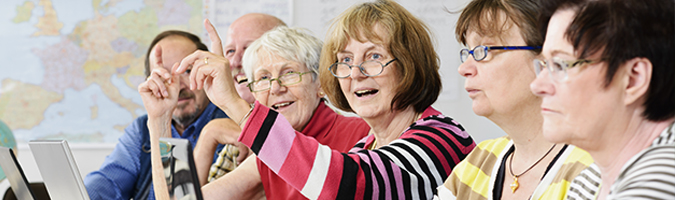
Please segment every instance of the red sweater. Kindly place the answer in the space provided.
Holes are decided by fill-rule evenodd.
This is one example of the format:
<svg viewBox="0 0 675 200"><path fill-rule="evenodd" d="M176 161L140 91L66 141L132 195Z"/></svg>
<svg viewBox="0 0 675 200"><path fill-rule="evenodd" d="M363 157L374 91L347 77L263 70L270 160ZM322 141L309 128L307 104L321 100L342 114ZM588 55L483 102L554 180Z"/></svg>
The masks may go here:
<svg viewBox="0 0 675 200"><path fill-rule="evenodd" d="M368 134L370 128L365 121L357 117L346 117L336 113L322 101L317 108L312 117L302 132L304 134L315 139L320 143L341 152L346 152L362 138ZM268 200L308 199L292 186L288 184L259 159L257 159L257 165L265 191Z"/></svg>

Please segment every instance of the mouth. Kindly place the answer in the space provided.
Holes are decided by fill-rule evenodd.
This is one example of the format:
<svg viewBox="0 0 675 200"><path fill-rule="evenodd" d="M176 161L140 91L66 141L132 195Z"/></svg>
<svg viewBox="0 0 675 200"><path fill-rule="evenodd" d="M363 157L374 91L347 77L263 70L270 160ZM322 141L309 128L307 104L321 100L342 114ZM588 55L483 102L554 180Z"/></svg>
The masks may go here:
<svg viewBox="0 0 675 200"><path fill-rule="evenodd" d="M183 101L188 100L194 98L194 94L190 92L185 89L179 92L178 101Z"/></svg>
<svg viewBox="0 0 675 200"><path fill-rule="evenodd" d="M242 84L243 83L248 82L248 78L242 74L239 74L235 76L234 79L238 84Z"/></svg>
<svg viewBox="0 0 675 200"><path fill-rule="evenodd" d="M278 109L286 107L291 105L294 104L294 101L290 101L292 102L284 102L275 104L271 106L274 110L278 110Z"/></svg>
<svg viewBox="0 0 675 200"><path fill-rule="evenodd" d="M364 90L359 90L354 93L357 97L363 97L373 95L379 92L380 91L375 89L371 90L368 89Z"/></svg>

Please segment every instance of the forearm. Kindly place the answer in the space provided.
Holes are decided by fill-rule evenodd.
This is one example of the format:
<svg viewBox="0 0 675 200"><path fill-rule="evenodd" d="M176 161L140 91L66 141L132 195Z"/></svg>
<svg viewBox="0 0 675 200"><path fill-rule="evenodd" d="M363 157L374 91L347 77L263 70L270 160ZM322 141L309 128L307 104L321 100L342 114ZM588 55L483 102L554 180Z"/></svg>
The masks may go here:
<svg viewBox="0 0 675 200"><path fill-rule="evenodd" d="M237 94L235 94L236 96L232 98L233 100L231 101L219 103L213 103L217 106L227 114L233 121L238 123L241 122L244 117L249 111L251 107L251 105L243 99Z"/></svg>
<svg viewBox="0 0 675 200"><path fill-rule="evenodd" d="M194 153L193 154L195 162L195 166L197 170L199 181L201 186L204 186L207 182L210 167L213 161L213 156L218 146L218 144L215 139L212 138L210 134L205 134L203 133L200 137L194 149Z"/></svg>
<svg viewBox="0 0 675 200"><path fill-rule="evenodd" d="M148 128L150 132L151 159L153 184L155 196L156 199L161 200L169 199L169 194L164 173L164 169L161 158L161 153L159 141L159 137L171 137L170 124L170 119L156 119L150 118L148 121Z"/></svg>
<svg viewBox="0 0 675 200"><path fill-rule="evenodd" d="M264 197L264 191L256 163L256 156L250 156L238 167L235 170L216 180L203 186L202 191L204 199L259 199Z"/></svg>

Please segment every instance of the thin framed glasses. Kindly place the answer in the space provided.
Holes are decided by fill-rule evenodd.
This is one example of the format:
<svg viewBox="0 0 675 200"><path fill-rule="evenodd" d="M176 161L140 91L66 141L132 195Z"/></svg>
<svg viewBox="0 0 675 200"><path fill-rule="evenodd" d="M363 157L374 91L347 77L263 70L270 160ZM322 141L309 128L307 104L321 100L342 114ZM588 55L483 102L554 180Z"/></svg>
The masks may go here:
<svg viewBox="0 0 675 200"><path fill-rule="evenodd" d="M460 50L460 58L462 63L463 63L467 60L470 55L473 56L474 60L476 61L480 61L486 58L489 50L532 50L539 49L542 47L540 46L488 46L478 45L480 46L476 46L473 50L470 50L466 48Z"/></svg>
<svg viewBox="0 0 675 200"><path fill-rule="evenodd" d="M270 89L273 81L277 81L278 82L280 86L286 86L296 84L302 81L302 75L304 75L313 72L290 72L292 73L287 73L277 78L267 79L263 79L252 82L247 85L252 92L258 92L265 91Z"/></svg>
<svg viewBox="0 0 675 200"><path fill-rule="evenodd" d="M553 57L552 59L547 61L545 60L534 59L534 67L536 75L538 76L544 68L547 68L549 73L553 80L559 81L567 78L567 70L576 66L580 66L587 63L592 63L592 60L581 59L570 61L562 59L557 57Z"/></svg>
<svg viewBox="0 0 675 200"><path fill-rule="evenodd" d="M340 78L346 78L350 76L352 67L358 67L363 75L370 77L376 76L380 75L383 71L385 67L398 59L394 58L385 64L375 60L371 60L365 61L358 65L354 66L341 62L337 62L331 65L329 69L333 76Z"/></svg>

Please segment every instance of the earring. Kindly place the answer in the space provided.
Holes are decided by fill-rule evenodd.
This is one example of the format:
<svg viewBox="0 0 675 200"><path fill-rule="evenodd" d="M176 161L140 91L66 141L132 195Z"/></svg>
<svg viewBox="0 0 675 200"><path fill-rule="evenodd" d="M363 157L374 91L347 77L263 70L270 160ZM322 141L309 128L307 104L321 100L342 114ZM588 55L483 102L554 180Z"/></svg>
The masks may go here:
<svg viewBox="0 0 675 200"><path fill-rule="evenodd" d="M321 97L325 96L325 93L323 92L319 92L319 96Z"/></svg>

